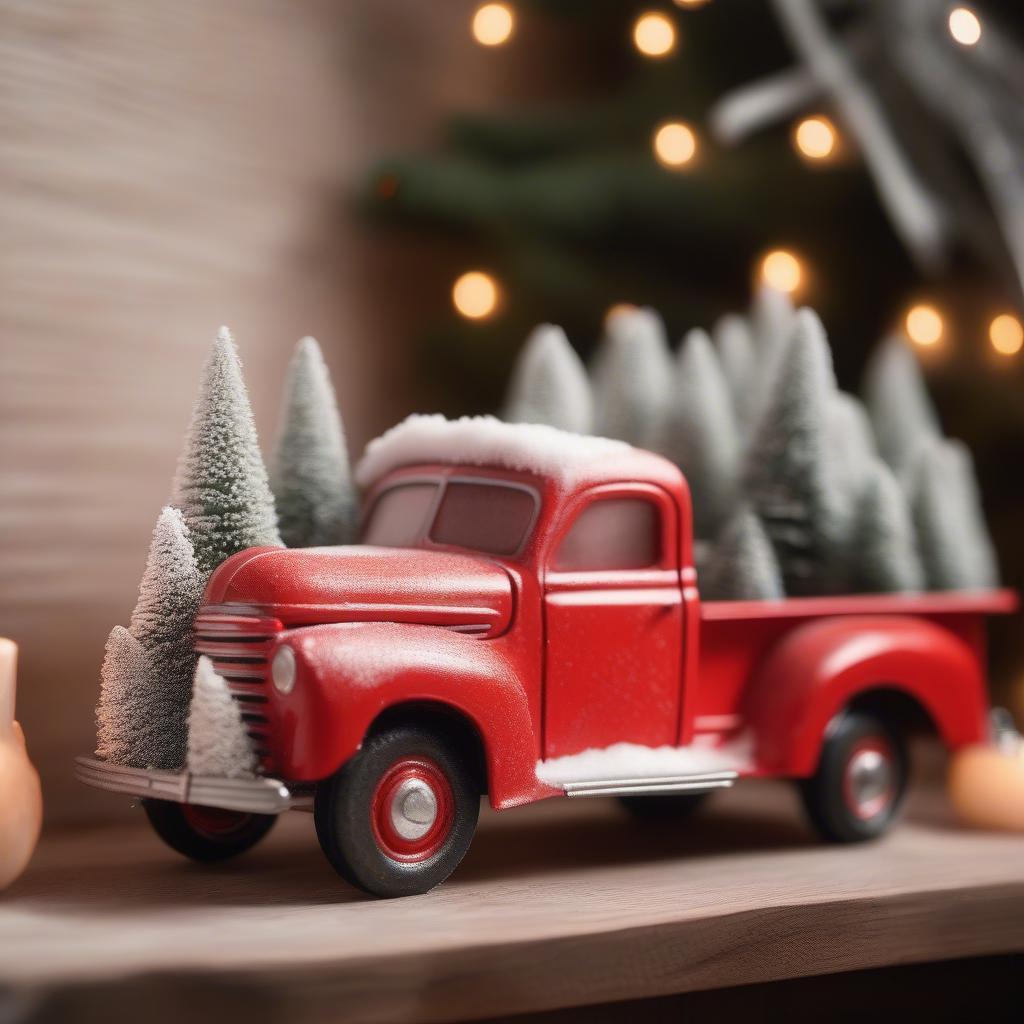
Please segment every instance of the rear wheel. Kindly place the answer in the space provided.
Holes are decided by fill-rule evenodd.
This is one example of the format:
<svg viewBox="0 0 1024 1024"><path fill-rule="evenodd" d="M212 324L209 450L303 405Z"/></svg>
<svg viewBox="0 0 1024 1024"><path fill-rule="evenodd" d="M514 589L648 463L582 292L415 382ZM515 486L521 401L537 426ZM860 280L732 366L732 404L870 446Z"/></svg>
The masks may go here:
<svg viewBox="0 0 1024 1024"><path fill-rule="evenodd" d="M166 844L180 854L200 862L213 862L233 857L251 848L267 834L277 820L275 815L261 815L145 798L142 802L146 814L155 831Z"/></svg>
<svg viewBox="0 0 1024 1024"><path fill-rule="evenodd" d="M812 824L825 839L834 842L856 842L876 838L884 834L898 818L908 779L908 761L905 741L877 717L859 712L847 712L833 724L824 743L815 775L800 782L800 791L806 812Z"/></svg>
<svg viewBox="0 0 1024 1024"><path fill-rule="evenodd" d="M691 793L687 794L670 794L650 796L620 796L621 803L636 819L650 821L670 821L677 822L684 821L693 815L708 797L709 793Z"/></svg>
<svg viewBox="0 0 1024 1024"><path fill-rule="evenodd" d="M479 780L459 742L441 731L403 724L371 736L360 750L335 776L317 786L315 805L316 832L325 855L337 872L355 886L377 897L393 897L425 893L446 879L464 857L474 834L479 811Z"/></svg>

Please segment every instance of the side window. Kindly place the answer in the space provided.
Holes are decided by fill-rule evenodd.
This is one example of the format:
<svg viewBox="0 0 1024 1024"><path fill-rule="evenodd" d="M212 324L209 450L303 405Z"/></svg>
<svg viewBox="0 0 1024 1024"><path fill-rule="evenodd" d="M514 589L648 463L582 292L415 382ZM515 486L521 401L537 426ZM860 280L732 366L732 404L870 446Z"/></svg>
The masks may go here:
<svg viewBox="0 0 1024 1024"><path fill-rule="evenodd" d="M562 541L554 557L552 567L558 571L619 570L648 568L657 564L660 554L660 527L658 510L652 502L636 498L613 498L595 501L584 509Z"/></svg>

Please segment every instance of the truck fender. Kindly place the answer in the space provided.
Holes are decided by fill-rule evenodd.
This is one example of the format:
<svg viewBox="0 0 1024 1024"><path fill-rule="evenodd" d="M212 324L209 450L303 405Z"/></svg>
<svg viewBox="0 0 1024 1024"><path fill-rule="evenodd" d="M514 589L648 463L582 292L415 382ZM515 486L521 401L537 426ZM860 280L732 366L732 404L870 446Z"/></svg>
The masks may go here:
<svg viewBox="0 0 1024 1024"><path fill-rule="evenodd" d="M395 623L349 623L312 626L288 632L285 639L297 656L297 682L290 697L277 700L285 760L296 779L316 781L330 776L357 751L369 729L381 714L402 705L426 705L447 709L469 722L479 736L485 760L491 803L496 806L510 806L546 795L546 788L537 780L535 768L539 755L539 733L525 688L513 668L506 638L484 640L435 626Z"/></svg>
<svg viewBox="0 0 1024 1024"><path fill-rule="evenodd" d="M754 675L745 700L745 716L753 731L759 774L805 777L814 773L825 734L832 719L858 697L878 689L900 692L913 699L927 713L945 744L951 748L982 740L986 734L987 703L980 656L969 644L947 629L925 619L865 616L816 621L797 628L780 640Z"/></svg>

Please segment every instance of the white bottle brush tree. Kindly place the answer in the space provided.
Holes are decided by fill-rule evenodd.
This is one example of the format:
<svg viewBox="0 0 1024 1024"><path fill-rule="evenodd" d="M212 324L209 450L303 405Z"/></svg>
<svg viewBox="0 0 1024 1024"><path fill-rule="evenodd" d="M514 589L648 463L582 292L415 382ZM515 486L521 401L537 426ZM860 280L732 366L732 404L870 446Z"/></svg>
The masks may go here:
<svg viewBox="0 0 1024 1024"><path fill-rule="evenodd" d="M587 434L593 430L593 402L590 383L584 365L571 346L562 328L549 324L541 324L531 332L516 362L510 381L504 414L506 421L545 424L574 433Z"/></svg>
<svg viewBox="0 0 1024 1024"><path fill-rule="evenodd" d="M194 775L228 778L246 778L255 775L256 758L243 722L241 710L232 696L225 680L215 670L211 661L206 657L200 657L196 668L188 724L187 769Z"/></svg>
<svg viewBox="0 0 1024 1024"><path fill-rule="evenodd" d="M356 497L342 423L328 371L318 344L311 336L298 342L289 370L281 427L272 462L271 485L275 500L281 537L289 547L305 547L348 543L354 540L356 528Z"/></svg>
<svg viewBox="0 0 1024 1024"><path fill-rule="evenodd" d="M221 328L207 362L174 486L175 506L163 509L155 530L137 604L128 630L116 626L109 637L101 680L97 753L111 762L135 767L177 770L184 766L195 657L192 642L192 625L208 575L226 557L249 546L280 545L276 516L238 358L228 330Z"/></svg>

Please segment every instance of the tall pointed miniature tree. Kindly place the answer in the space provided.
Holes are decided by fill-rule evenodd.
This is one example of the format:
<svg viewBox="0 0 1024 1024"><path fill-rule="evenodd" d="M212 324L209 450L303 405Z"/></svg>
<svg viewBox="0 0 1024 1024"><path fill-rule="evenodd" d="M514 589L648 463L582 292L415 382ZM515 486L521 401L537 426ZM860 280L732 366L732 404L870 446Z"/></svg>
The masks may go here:
<svg viewBox="0 0 1024 1024"><path fill-rule="evenodd" d="M606 335L596 356L593 374L596 434L623 440L640 447L659 448L664 432L664 419L671 392L671 359L663 323L657 313L649 308L623 310L609 318Z"/></svg>
<svg viewBox="0 0 1024 1024"><path fill-rule="evenodd" d="M513 371L507 396L504 418L510 422L539 423L576 433L587 434L593 430L593 402L590 383L584 365L570 344L562 328L544 323L532 331L519 356Z"/></svg>
<svg viewBox="0 0 1024 1024"><path fill-rule="evenodd" d="M130 621L130 631L145 652L150 668L150 678L137 686L137 714L153 727L159 739L149 767L180 768L184 760L187 717L195 659L193 648L192 625L201 600L205 577L199 570L182 514L175 508L165 507L155 528L137 602Z"/></svg>
<svg viewBox="0 0 1024 1024"><path fill-rule="evenodd" d="M934 590L971 590L991 588L997 584L998 573L993 552L985 530L964 451L949 442L931 439L919 448L909 476L913 515L922 562L928 587Z"/></svg>
<svg viewBox="0 0 1024 1024"><path fill-rule="evenodd" d="M729 387L737 419L741 428L746 430L753 415L753 393L757 376L754 340L748 321L738 314L725 314L714 326L712 335L721 368Z"/></svg>
<svg viewBox="0 0 1024 1024"><path fill-rule="evenodd" d="M154 752L149 749L150 733L146 719L144 695L150 691L155 682L151 664L142 646L125 627L118 625L113 628L106 643L105 656L101 672L101 690L96 713L97 735L96 755L113 764L143 768L152 761Z"/></svg>
<svg viewBox="0 0 1024 1024"><path fill-rule="evenodd" d="M873 458L869 464L866 484L858 505L854 538L851 580L853 589L859 592L915 592L924 589L925 579L917 549L915 532L907 499L891 470L881 459Z"/></svg>
<svg viewBox="0 0 1024 1024"><path fill-rule="evenodd" d="M919 448L923 443L942 436L939 420L929 395L918 361L901 337L892 336L879 345L869 360L865 375L863 391L880 452L899 477L909 471Z"/></svg>
<svg viewBox="0 0 1024 1024"><path fill-rule="evenodd" d="M318 344L312 337L305 337L298 343L289 368L282 419L271 467L270 479L282 539L290 547L305 547L351 543L356 537L356 497L342 423L327 367Z"/></svg>
<svg viewBox="0 0 1024 1024"><path fill-rule="evenodd" d="M844 508L855 509L860 502L877 455L872 429L865 410L857 397L837 390L829 402L827 414L827 438L834 478L841 493ZM852 517L849 522L852 528Z"/></svg>
<svg viewBox="0 0 1024 1024"><path fill-rule="evenodd" d="M750 320L756 354L762 373L772 370L788 344L794 328L796 312L787 293L767 285L761 285L755 293L750 312Z"/></svg>
<svg viewBox="0 0 1024 1024"><path fill-rule="evenodd" d="M204 373L175 479L173 503L181 509L192 539L200 571L208 573L232 553L252 546L281 544L273 499L259 447L255 427L235 345L227 328L221 328L214 342Z"/></svg>
<svg viewBox="0 0 1024 1024"><path fill-rule="evenodd" d="M787 592L795 596L828 593L835 585L843 566L842 542L848 531L853 509L844 508L841 489L836 484L828 442L828 413L836 389L830 354L823 326L814 312L803 308L795 317L792 337L778 358L778 369L747 453L744 486L748 500L762 521L777 556Z"/></svg>
<svg viewBox="0 0 1024 1024"><path fill-rule="evenodd" d="M225 681L216 671L208 658L200 657L195 671L193 692L188 718L188 735L187 768L191 774L224 778L252 778L256 768L256 757L242 720L239 706L232 696Z"/></svg>
<svg viewBox="0 0 1024 1024"><path fill-rule="evenodd" d="M701 596L706 600L775 600L784 597L783 581L773 547L758 518L748 507L740 507L726 525L712 551L700 579Z"/></svg>
<svg viewBox="0 0 1024 1024"><path fill-rule="evenodd" d="M735 504L740 453L740 436L727 383L709 336L704 330L696 329L688 332L678 355L675 377L675 390L666 417L666 427L662 452L680 466L687 478L693 498L695 532L698 537L709 539L715 537L732 511Z"/></svg>

